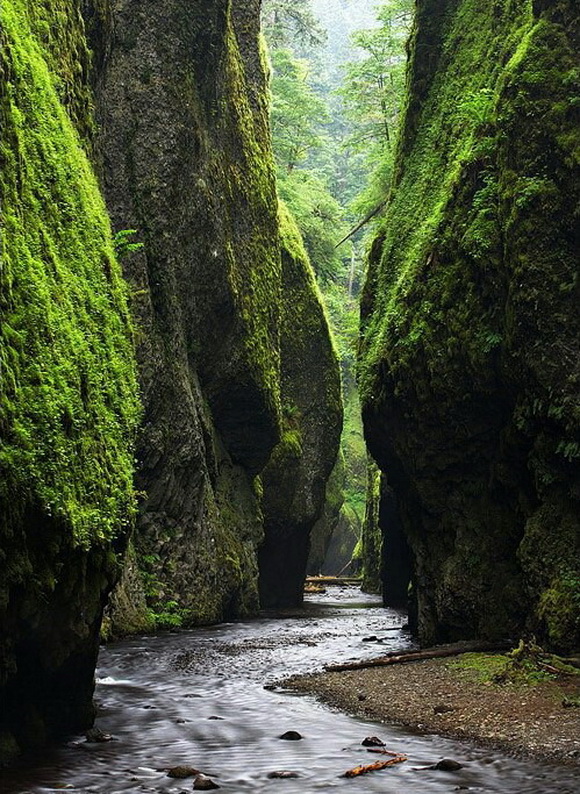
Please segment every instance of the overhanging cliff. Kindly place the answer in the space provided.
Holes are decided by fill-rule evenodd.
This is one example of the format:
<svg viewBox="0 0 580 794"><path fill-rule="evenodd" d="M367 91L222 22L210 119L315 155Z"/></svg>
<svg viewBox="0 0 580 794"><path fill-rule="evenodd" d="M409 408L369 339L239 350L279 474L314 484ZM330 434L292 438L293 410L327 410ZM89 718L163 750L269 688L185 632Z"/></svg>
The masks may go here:
<svg viewBox="0 0 580 794"><path fill-rule="evenodd" d="M407 107L390 207L372 251L363 302L360 378L366 436L370 450L394 487L413 559L413 582L420 637L426 642L473 636L495 636L532 630L561 650L580 643L580 469L579 279L575 227L578 202L578 14L575 2L477 2L473 0L421 1L418 5L411 52Z"/></svg>

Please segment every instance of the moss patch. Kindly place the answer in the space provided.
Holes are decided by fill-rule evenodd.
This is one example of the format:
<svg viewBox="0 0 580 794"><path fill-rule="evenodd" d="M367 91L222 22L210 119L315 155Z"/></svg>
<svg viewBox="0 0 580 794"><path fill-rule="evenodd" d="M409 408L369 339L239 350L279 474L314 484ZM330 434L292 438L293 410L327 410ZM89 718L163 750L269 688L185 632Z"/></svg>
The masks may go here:
<svg viewBox="0 0 580 794"><path fill-rule="evenodd" d="M69 524L76 542L84 546L126 532L133 509L133 437L138 414L135 374L125 288L114 256L108 219L98 187L77 132L59 98L43 47L32 34L27 3L16 0L3 5L1 197L3 210L1 289L2 327L0 341L1 382L0 425L3 440L0 448L1 496L13 516L23 502L38 501L47 513ZM47 15L46 26L59 22Z"/></svg>

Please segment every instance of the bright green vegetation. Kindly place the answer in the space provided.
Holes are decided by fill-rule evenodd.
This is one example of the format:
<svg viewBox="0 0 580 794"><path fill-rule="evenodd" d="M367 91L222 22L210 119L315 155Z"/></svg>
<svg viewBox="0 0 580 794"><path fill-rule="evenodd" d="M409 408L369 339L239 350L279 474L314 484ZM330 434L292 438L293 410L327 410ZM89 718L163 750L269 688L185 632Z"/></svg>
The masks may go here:
<svg viewBox="0 0 580 794"><path fill-rule="evenodd" d="M381 4L377 21L373 3L362 3L348 11L331 4L306 0L267 0L263 15L266 38L271 49L272 131L279 194L295 217L327 307L341 365L345 419L341 446L344 460L344 503L339 524L346 537L338 544L350 550L361 535L365 513L366 479L366 454L354 375L359 313L358 295L361 281L364 244L360 233L337 249L337 244L369 209L392 168L392 151L403 91L404 47L409 25L410 0L395 0ZM361 26L374 21L375 28L357 32L349 39L358 19ZM324 36L324 27L332 26L331 36ZM369 181L375 186L370 192L364 189Z"/></svg>
<svg viewBox="0 0 580 794"><path fill-rule="evenodd" d="M578 60L571 32L575 3L562 2L556 10L530 0L442 3L420 2L414 32L409 90L389 207L373 247L363 299L363 330L359 382L372 452L397 479L407 528L414 546L423 607L422 624L445 637L476 633L493 634L502 623L508 632L525 621L558 649L572 648L579 641L579 537L577 488L580 415L578 369L578 263L575 237L580 131L578 123Z"/></svg>
<svg viewBox="0 0 580 794"><path fill-rule="evenodd" d="M481 683L490 683L498 685L531 686L556 679L560 673L569 676L580 676L580 670L565 663L559 657L545 653L533 643L525 643L521 641L518 647L506 654L496 654L474 653L463 654L448 663L449 667L458 671Z"/></svg>
<svg viewBox="0 0 580 794"><path fill-rule="evenodd" d="M67 53L56 63L56 45L71 35L53 2L52 12L24 0L7 0L2 7L1 183L2 231L0 361L0 492L4 533L10 531L26 506L34 504L56 521L66 523L75 543L84 547L127 531L133 512L133 438L139 413L126 293L115 257L107 213L77 130L60 98L65 94L73 119L84 132L91 124L83 91L79 97L68 91L69 69L75 68Z"/></svg>
<svg viewBox="0 0 580 794"><path fill-rule="evenodd" d="M390 185L405 86L406 55L405 46L409 37L413 15L413 0L390 0L376 7L378 25L374 28L358 31L352 36L353 43L362 54L361 58L346 64L343 82L338 93L342 97L346 114L351 123L351 128L344 145L352 155L359 155L363 160L367 174L365 183L353 201L354 210L363 216L385 203Z"/></svg>

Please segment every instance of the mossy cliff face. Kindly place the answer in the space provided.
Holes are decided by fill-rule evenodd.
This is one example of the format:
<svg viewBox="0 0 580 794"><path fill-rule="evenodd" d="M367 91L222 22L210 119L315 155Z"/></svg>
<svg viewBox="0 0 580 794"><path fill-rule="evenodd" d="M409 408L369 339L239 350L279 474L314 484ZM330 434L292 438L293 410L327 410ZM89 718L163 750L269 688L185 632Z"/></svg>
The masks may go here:
<svg viewBox="0 0 580 794"><path fill-rule="evenodd" d="M122 550L133 516L133 437L138 414L133 353L125 290L114 254L108 217L85 148L93 123L86 79L89 60L80 13L74 3L39 3L23 0L4 0L1 11L0 72L0 199L2 211L0 278L0 630L0 759L23 747L39 745L55 735L89 726L92 718L92 692L101 612L118 572L115 550Z"/></svg>
<svg viewBox="0 0 580 794"><path fill-rule="evenodd" d="M138 488L145 493L134 544L150 602L165 618L194 624L245 615L259 608L257 549L263 538L260 474L281 436L280 308L282 279L276 193L269 136L265 60L259 41L259 2L117 1L113 8L114 41L103 57L97 85L101 131L98 142L107 200L116 227L134 227L145 247L127 262L125 272L132 286L139 336L138 350L145 415L138 446ZM122 630L123 617L113 614L113 630ZM304 300L312 301L309 283ZM316 475L324 483L325 470Z"/></svg>
<svg viewBox="0 0 580 794"><path fill-rule="evenodd" d="M283 396L283 435L262 475L265 538L259 554L261 605L267 607L293 606L301 603L312 528L321 516L325 504L326 486L337 457L342 426L342 406L338 363L312 270L296 225L283 205L281 211L283 296L281 324L281 389Z"/></svg>
<svg viewBox="0 0 580 794"><path fill-rule="evenodd" d="M578 115L578 16L576 3L437 1L420 1L412 44L408 105L391 205L373 249L364 293L360 375L366 436L372 453L396 490L402 521L412 550L418 631L425 642L471 636L498 636L530 629L557 648L568 649L580 642L580 525L579 284L574 232L578 202L577 168L580 150Z"/></svg>

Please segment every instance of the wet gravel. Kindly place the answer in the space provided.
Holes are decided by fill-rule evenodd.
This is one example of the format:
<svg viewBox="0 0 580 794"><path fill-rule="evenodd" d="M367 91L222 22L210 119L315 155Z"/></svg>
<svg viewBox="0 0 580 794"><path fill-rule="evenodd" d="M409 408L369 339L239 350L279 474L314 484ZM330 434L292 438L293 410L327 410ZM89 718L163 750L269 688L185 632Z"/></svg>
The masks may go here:
<svg viewBox="0 0 580 794"><path fill-rule="evenodd" d="M509 684L499 685L478 681L470 671L459 670L446 658L356 671L329 672L295 677L284 683L290 689L314 695L327 704L371 720L401 725L421 733L440 735L474 742L480 746L498 749L520 757L580 766L580 708L564 707L564 697L573 698L580 694L578 681L568 677L524 687Z"/></svg>

